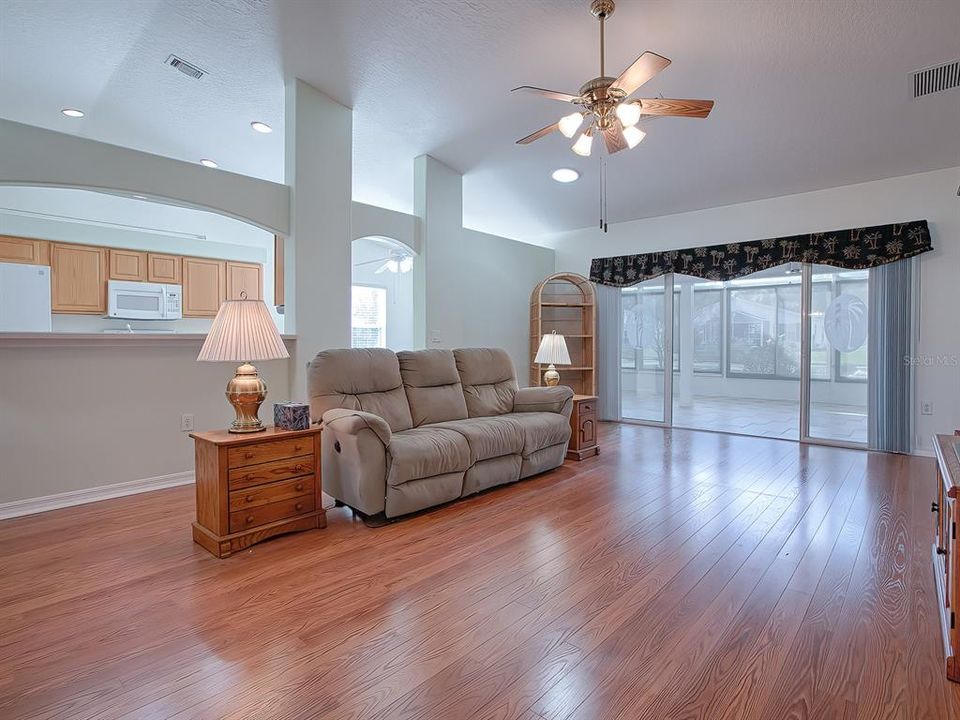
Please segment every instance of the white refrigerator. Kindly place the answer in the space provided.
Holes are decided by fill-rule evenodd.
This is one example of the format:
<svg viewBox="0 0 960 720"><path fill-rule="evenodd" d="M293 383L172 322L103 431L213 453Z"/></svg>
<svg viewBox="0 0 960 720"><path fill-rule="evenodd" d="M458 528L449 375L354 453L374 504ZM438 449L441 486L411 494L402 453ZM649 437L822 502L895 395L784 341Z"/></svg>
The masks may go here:
<svg viewBox="0 0 960 720"><path fill-rule="evenodd" d="M51 332L51 304L50 267L46 266L14 263L0 263L0 332Z"/></svg>

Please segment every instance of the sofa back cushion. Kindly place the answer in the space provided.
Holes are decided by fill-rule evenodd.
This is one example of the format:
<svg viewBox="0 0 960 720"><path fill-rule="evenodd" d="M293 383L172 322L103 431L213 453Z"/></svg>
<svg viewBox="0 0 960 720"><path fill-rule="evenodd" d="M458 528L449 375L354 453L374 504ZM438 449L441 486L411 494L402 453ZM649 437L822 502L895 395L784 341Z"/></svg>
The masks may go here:
<svg viewBox="0 0 960 720"><path fill-rule="evenodd" d="M399 367L414 426L467 418L467 408L453 352L449 350L435 349L413 351L402 351L398 353Z"/></svg>
<svg viewBox="0 0 960 720"><path fill-rule="evenodd" d="M393 433L413 428L413 423L396 355L390 350L379 348L328 349L319 353L308 365L308 389L312 419L319 420L325 411L336 408L360 410L378 415L386 421Z"/></svg>
<svg viewBox="0 0 960 720"><path fill-rule="evenodd" d="M469 417L480 417L506 414L512 411L514 398L518 388L512 361L505 350L492 348L470 348L453 350Z"/></svg>

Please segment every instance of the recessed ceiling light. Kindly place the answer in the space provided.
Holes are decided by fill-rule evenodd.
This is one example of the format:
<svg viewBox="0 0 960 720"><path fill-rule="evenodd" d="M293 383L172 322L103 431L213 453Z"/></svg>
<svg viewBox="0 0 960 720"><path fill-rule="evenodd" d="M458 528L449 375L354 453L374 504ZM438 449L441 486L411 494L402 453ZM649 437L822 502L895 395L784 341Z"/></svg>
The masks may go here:
<svg viewBox="0 0 960 720"><path fill-rule="evenodd" d="M267 134L272 133L272 128L265 123L259 121L255 121L250 123L251 127L256 131L260 133Z"/></svg>
<svg viewBox="0 0 960 720"><path fill-rule="evenodd" d="M556 181L562 183L570 183L576 181L580 176L579 172L570 168L559 168L552 173L552 178Z"/></svg>
<svg viewBox="0 0 960 720"><path fill-rule="evenodd" d="M208 159L201 159L200 162L201 165L211 168L217 168L218 164L212 160Z"/></svg>
<svg viewBox="0 0 960 720"><path fill-rule="evenodd" d="M142 195L134 194L132 197L139 200L144 200L148 199L146 197Z"/></svg>
<svg viewBox="0 0 960 720"><path fill-rule="evenodd" d="M85 113L79 109L69 108L65 108L61 110L62 114L68 117L75 118L80 118L84 117Z"/></svg>

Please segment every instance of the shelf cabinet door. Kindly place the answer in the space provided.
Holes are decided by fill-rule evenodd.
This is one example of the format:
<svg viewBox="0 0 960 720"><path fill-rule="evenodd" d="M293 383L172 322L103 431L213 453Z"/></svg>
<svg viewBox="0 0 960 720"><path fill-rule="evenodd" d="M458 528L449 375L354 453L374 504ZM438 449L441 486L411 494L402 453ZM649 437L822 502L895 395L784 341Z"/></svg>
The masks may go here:
<svg viewBox="0 0 960 720"><path fill-rule="evenodd" d="M182 265L183 287L183 316L188 317L215 317L221 304L226 298L226 265L224 261L200 258L183 258Z"/></svg>
<svg viewBox="0 0 960 720"><path fill-rule="evenodd" d="M182 284L181 260L180 256L155 253L147 253L147 278L149 282L173 284Z"/></svg>
<svg viewBox="0 0 960 720"><path fill-rule="evenodd" d="M147 281L147 253L138 251L119 249L109 249L109 278L113 280L142 281Z"/></svg>
<svg viewBox="0 0 960 720"><path fill-rule="evenodd" d="M104 248L89 246L60 244L56 243L51 246L52 288L52 313L101 314L106 313L106 282L108 271L108 251Z"/></svg>
<svg viewBox="0 0 960 720"><path fill-rule="evenodd" d="M227 283L227 299L232 300L243 299L240 293L245 293L245 298L251 300L262 300L263 295L262 268L261 264L226 261Z"/></svg>
<svg viewBox="0 0 960 720"><path fill-rule="evenodd" d="M49 250L49 242L42 240L0 235L0 262L6 262L41 265L50 265Z"/></svg>

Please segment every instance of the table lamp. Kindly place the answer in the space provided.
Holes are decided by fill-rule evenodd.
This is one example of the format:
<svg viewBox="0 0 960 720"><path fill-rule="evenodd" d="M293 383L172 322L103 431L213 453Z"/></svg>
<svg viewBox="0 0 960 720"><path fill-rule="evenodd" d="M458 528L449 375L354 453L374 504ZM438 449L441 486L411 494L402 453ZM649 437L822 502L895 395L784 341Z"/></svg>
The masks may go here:
<svg viewBox="0 0 960 720"><path fill-rule="evenodd" d="M570 365L571 363L564 337L554 331L551 333L543 336L539 348L535 357L534 362L541 364L548 363L548 368L544 373L543 378L546 386L555 386L559 384L560 376L554 365Z"/></svg>
<svg viewBox="0 0 960 720"><path fill-rule="evenodd" d="M221 305L199 354L197 360L219 362L228 361L241 363L227 386L226 397L235 410L236 418L228 430L233 433L246 433L262 431L266 429L258 417L258 411L267 394L267 386L251 361L289 358L288 352L266 306L262 301L245 299L245 294L240 294L243 299L226 301Z"/></svg>

